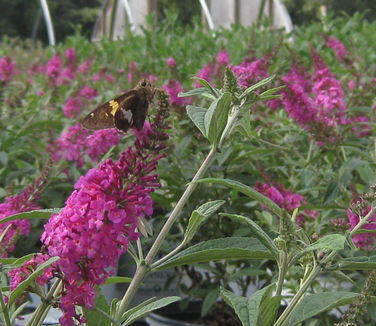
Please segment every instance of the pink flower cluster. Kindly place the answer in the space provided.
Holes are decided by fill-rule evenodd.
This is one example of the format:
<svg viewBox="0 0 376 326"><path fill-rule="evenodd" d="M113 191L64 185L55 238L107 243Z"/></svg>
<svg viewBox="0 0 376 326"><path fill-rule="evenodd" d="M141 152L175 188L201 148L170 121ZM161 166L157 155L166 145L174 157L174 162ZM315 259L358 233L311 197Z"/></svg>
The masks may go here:
<svg viewBox="0 0 376 326"><path fill-rule="evenodd" d="M280 207L284 209L290 213L292 213L294 209L301 207L306 202L303 196L292 192L290 190L286 189L280 185L274 185L257 182L254 188L256 190L273 201ZM319 212L312 210L306 210L300 211L297 216L296 221L298 225L302 225L306 217L317 218L319 214Z"/></svg>
<svg viewBox="0 0 376 326"><path fill-rule="evenodd" d="M184 97L180 97L177 95L181 92L183 92L183 88L179 81L175 80L169 80L166 84L162 86L162 89L167 93L169 97L169 101L171 105L182 106L186 105L191 103L191 102L190 98Z"/></svg>
<svg viewBox="0 0 376 326"><path fill-rule="evenodd" d="M331 49L332 49L335 54L337 59L341 61L342 61L347 58L348 54L346 49L344 45L341 41L334 37L327 37L326 40L326 46Z"/></svg>
<svg viewBox="0 0 376 326"><path fill-rule="evenodd" d="M50 162L49 161L41 176L34 181L30 186L23 190L20 194L12 196L8 196L3 203L0 204L0 219L4 219L8 216L41 208L35 202L39 195L46 185L47 176L49 172L49 166ZM19 219L0 224L0 235L9 227L4 236L1 243L0 257L7 257L7 255L15 249L15 245L17 240L20 235L28 235L30 231L30 222L26 219Z"/></svg>
<svg viewBox="0 0 376 326"><path fill-rule="evenodd" d="M317 69L311 78L308 79L298 68L294 68L281 79L287 87L282 92L282 101L289 116L292 118L306 130L312 132L315 136L316 140L319 145L323 145L336 142L339 138L336 128L341 125L345 125L350 122L346 117L346 108L343 89L340 83L330 71L327 67L321 67Z"/></svg>
<svg viewBox="0 0 376 326"><path fill-rule="evenodd" d="M267 66L267 60L264 58L255 59L249 58L240 63L238 66L232 66L232 70L238 79L238 84L243 87L248 87L256 83L265 78L269 77Z"/></svg>
<svg viewBox="0 0 376 326"><path fill-rule="evenodd" d="M62 326L73 326L75 320L80 323L85 322L84 318L77 313L75 307L77 305L90 309L94 306L96 295L96 286L104 283L107 278L115 273L119 256L127 250L130 241L137 239L139 235L136 230L139 220L152 214L153 210L150 194L155 188L160 186L157 179L157 175L152 173L159 161L164 155L159 152L166 147L163 143L167 136L164 132L167 127L165 119L168 113L167 106L167 96L160 105L160 109L152 125L147 124L141 132L137 132L137 137L134 144L121 154L119 160L115 162L109 159L87 173L79 179L75 185L75 190L66 201L66 205L60 213L52 216L46 225L41 240L48 254L45 258L59 256L60 260L54 265L54 271L48 270L48 275L39 282L44 282L53 274L61 277L63 286L59 305L64 315L58 320ZM33 271L22 267L12 272L12 287L14 288ZM33 267L35 262L25 264Z"/></svg>
<svg viewBox="0 0 376 326"><path fill-rule="evenodd" d="M27 278L31 273L36 270L38 266L46 262L50 257L50 256L46 254L38 253L30 260L25 263L19 268L12 269L8 273L10 280L10 288L12 291L16 289L17 285ZM48 281L54 277L54 270L56 269L56 265L57 264L53 265L44 270L44 273L37 277L36 282L41 286L45 285Z"/></svg>
<svg viewBox="0 0 376 326"><path fill-rule="evenodd" d="M14 75L15 73L16 65L14 61L10 58L5 56L0 59L0 82L6 83L10 81Z"/></svg>
<svg viewBox="0 0 376 326"><path fill-rule="evenodd" d="M362 229L369 230L375 230L371 233L364 233L356 234L352 239L353 243L360 248L364 250L370 251L374 249L374 245L376 241L376 212L367 220L370 222L362 226ZM360 219L359 215L348 208L347 212L347 216L350 223L350 231L359 223ZM361 217L363 217L370 212L371 207L370 206L365 209L363 209L361 213Z"/></svg>
<svg viewBox="0 0 376 326"><path fill-rule="evenodd" d="M199 72L196 76L200 78L204 79L209 82L211 82L217 77L221 78L221 73L222 75L224 70L227 65L228 65L230 61L230 57L227 51L223 50L222 50L216 54L216 62L207 64L202 68L201 68ZM201 84L197 81L194 82L195 87L201 87Z"/></svg>
<svg viewBox="0 0 376 326"><path fill-rule="evenodd" d="M116 129L109 129L97 130L91 135L89 135L89 131L84 128L79 124L77 124L72 126L55 141L55 143L50 146L49 150L52 154L54 161L57 161L63 159L69 161L76 162L77 166L81 167L84 163L84 157L86 153L94 163L95 162L113 146L118 144L120 140L120 135Z"/></svg>

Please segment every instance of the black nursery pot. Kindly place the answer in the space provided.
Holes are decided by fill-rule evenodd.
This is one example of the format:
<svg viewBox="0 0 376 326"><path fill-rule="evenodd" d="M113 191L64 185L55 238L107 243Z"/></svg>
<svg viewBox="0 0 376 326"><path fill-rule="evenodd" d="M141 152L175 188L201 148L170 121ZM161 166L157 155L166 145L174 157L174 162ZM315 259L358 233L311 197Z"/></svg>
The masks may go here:
<svg viewBox="0 0 376 326"><path fill-rule="evenodd" d="M191 302L188 307L188 308L183 311L180 308L179 303L174 303L158 310L154 313L150 313L146 319L147 324L150 326L205 326L204 324L200 324L192 323L200 317L201 302Z"/></svg>

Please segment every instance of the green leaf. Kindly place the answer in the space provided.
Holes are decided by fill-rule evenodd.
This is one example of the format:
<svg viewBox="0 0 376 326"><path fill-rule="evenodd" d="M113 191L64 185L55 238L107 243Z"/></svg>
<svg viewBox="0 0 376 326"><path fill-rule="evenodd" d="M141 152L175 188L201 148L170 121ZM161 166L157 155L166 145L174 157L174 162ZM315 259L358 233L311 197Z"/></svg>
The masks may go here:
<svg viewBox="0 0 376 326"><path fill-rule="evenodd" d="M24 219L45 219L49 218L52 214L57 214L62 210L59 208L53 208L51 209L46 209L34 210L26 212L24 212L12 215L0 220L0 224L8 222L13 220Z"/></svg>
<svg viewBox="0 0 376 326"><path fill-rule="evenodd" d="M367 257L367 256L358 257L346 258L339 260L338 265L340 270L371 270L376 269L376 255L375 255Z"/></svg>
<svg viewBox="0 0 376 326"><path fill-rule="evenodd" d="M208 82L204 79L200 78L196 76L195 76L191 78L195 80L196 80L202 85L209 91L210 91L212 95L216 98L218 97L220 93L219 92L217 89L212 87L209 82Z"/></svg>
<svg viewBox="0 0 376 326"><path fill-rule="evenodd" d="M186 108L187 113L189 117L205 137L207 137L206 133L205 124L205 115L207 111L207 109L200 107L189 105Z"/></svg>
<svg viewBox="0 0 376 326"><path fill-rule="evenodd" d="M155 310L163 307L180 300L180 297L174 296L169 297L163 298L147 304L146 306L142 304L131 309L132 313L131 314L127 314L127 312L123 315L122 320L122 326L127 326L151 312ZM123 317L128 316L124 319Z"/></svg>
<svg viewBox="0 0 376 326"><path fill-rule="evenodd" d="M207 137L211 144L217 144L219 141L227 123L228 117L228 113L231 107L231 102L232 96L230 92L225 92L221 97L212 102L210 106L205 115L205 129L207 132Z"/></svg>
<svg viewBox="0 0 376 326"><path fill-rule="evenodd" d="M278 259L278 248L274 245L273 241L263 229L253 221L250 219L241 215L224 213L220 213L221 216L226 216L245 224L251 229L252 235L256 237L266 248L268 248L271 253L275 259Z"/></svg>
<svg viewBox="0 0 376 326"><path fill-rule="evenodd" d="M21 295L22 295L25 290L31 283L35 281L36 278L42 274L44 270L48 268L51 265L56 262L61 258L59 257L52 257L44 263L38 266L34 272L30 275L22 282L19 284L15 290L11 292L9 300L9 305L13 304L17 298Z"/></svg>
<svg viewBox="0 0 376 326"><path fill-rule="evenodd" d="M201 315L201 317L203 317L207 315L210 311L210 310L214 305L216 303L219 296L219 290L220 289L216 288L208 292L205 297L202 304Z"/></svg>
<svg viewBox="0 0 376 326"><path fill-rule="evenodd" d="M161 270L183 265L219 260L256 259L272 259L273 257L267 249L255 238L241 237L228 237L226 238L214 239L207 241L201 242L178 253L157 267L156 270Z"/></svg>
<svg viewBox="0 0 376 326"><path fill-rule="evenodd" d="M96 299L95 306L95 308L90 310L83 308L83 310L84 314L87 319L86 325L91 326L103 325L104 326L110 326L111 324L110 308L108 304L104 295L100 294Z"/></svg>
<svg viewBox="0 0 376 326"><path fill-rule="evenodd" d="M221 200L218 200L214 201L208 202L202 205L196 210L193 211L189 220L187 228L185 233L185 237L187 241L191 240L197 231L200 227L206 220L208 218L218 210L225 202L226 201Z"/></svg>
<svg viewBox="0 0 376 326"><path fill-rule="evenodd" d="M182 92L177 95L180 97L188 97L200 95L208 98L212 100L215 100L214 94L213 96L211 92L210 93L206 87L202 87L200 88L196 88L191 90L187 92Z"/></svg>
<svg viewBox="0 0 376 326"><path fill-rule="evenodd" d="M344 249L344 245L346 240L346 237L342 235L338 234L330 234L332 235L327 235L310 245L305 248L302 252L307 252L315 250L322 250L326 251L330 250L334 250L336 251Z"/></svg>
<svg viewBox="0 0 376 326"><path fill-rule="evenodd" d="M243 112L241 117L239 121L238 121L236 125L236 129L245 137L250 139L251 138L254 136L254 131L251 126L251 120L250 111L248 110L244 112Z"/></svg>
<svg viewBox="0 0 376 326"><path fill-rule="evenodd" d="M291 326L299 324L305 320L317 315L325 311L344 305L352 303L356 299L361 295L357 293L349 292L341 291L343 292L327 292L309 295L304 297L300 303L296 307L286 322L286 326Z"/></svg>
<svg viewBox="0 0 376 326"><path fill-rule="evenodd" d="M279 95L273 94L275 93L282 89L286 87L287 86L283 85L281 86L269 89L268 90L264 92L259 95L260 99L265 100L265 99L269 99L269 96L277 96L273 98L278 98L281 96Z"/></svg>
<svg viewBox="0 0 376 326"><path fill-rule="evenodd" d="M268 300L269 301L271 297L271 293L275 286L276 285L272 284L256 292L249 297L245 297L239 296L221 287L220 292L221 297L232 307L242 323L243 326L264 326L264 317L261 313L261 305L264 301Z"/></svg>
<svg viewBox="0 0 376 326"><path fill-rule="evenodd" d="M262 80L259 82L249 87L241 94L240 99L242 99L249 95L252 92L258 88L263 86L272 81L275 77L274 75L272 76L271 76Z"/></svg>
<svg viewBox="0 0 376 326"><path fill-rule="evenodd" d="M113 276L112 277L108 277L105 283L106 284L111 284L126 283L130 283L132 280L133 279L129 277Z"/></svg>
<svg viewBox="0 0 376 326"><path fill-rule="evenodd" d="M283 218L283 212L281 208L276 204L268 198L250 187L237 181L229 179L206 178L198 180L194 183L213 183L222 185L231 188L244 194L253 199L257 200L261 204L265 206L272 212L278 216Z"/></svg>

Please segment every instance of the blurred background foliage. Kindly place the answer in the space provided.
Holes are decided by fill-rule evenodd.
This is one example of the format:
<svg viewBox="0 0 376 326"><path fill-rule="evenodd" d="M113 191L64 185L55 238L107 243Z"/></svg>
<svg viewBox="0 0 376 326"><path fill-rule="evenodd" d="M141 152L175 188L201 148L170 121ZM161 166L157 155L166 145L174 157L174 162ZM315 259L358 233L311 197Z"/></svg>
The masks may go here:
<svg viewBox="0 0 376 326"><path fill-rule="evenodd" d="M0 37L2 40L5 36L26 39L40 40L47 44L47 35L44 20L39 1L32 1L16 0L10 1L0 0L0 10L2 14L0 21ZM76 30L80 30L80 34L88 38L90 37L99 11L104 1L102 0L50 0L48 2L54 26L57 41L64 41L67 36L74 34ZM311 23L319 21L322 11L320 7L325 6L327 12L334 18L350 16L357 12L364 12L364 18L370 21L375 20L376 16L376 0L283 0L291 16L294 25L307 25ZM157 19L162 22L166 17L165 12L172 11L179 14L179 24L191 26L195 20L199 20L199 16L201 11L199 1L163 0L159 0L157 7Z"/></svg>

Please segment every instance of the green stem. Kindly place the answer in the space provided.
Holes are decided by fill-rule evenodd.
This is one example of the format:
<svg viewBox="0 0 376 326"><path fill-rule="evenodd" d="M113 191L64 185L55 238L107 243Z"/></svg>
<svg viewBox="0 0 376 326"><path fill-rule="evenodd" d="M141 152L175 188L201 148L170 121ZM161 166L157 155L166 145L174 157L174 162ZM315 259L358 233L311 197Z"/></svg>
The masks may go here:
<svg viewBox="0 0 376 326"><path fill-rule="evenodd" d="M370 209L370 210L364 217L360 218L360 219L357 225L351 230L350 235L351 236L353 236L357 230L361 228L363 225L367 223L370 216L375 212L376 208L376 206L375 206Z"/></svg>
<svg viewBox="0 0 376 326"><path fill-rule="evenodd" d="M317 277L321 272L323 268L321 266L325 265L328 262L336 255L336 251L332 251L322 260L320 265L315 267L305 281L304 281L299 289L287 307L278 319L274 325L275 326L283 326L300 301L304 295L306 291L311 284Z"/></svg>
<svg viewBox="0 0 376 326"><path fill-rule="evenodd" d="M42 298L42 302L35 311L33 315L29 320L26 325L27 326L37 326L42 325L44 319L48 312L51 307L51 303L52 299L56 296L59 291L60 293L61 285L61 279L57 279L47 294L45 298Z"/></svg>
<svg viewBox="0 0 376 326"><path fill-rule="evenodd" d="M1 283L0 286L0 302L1 310L3 314L4 318L5 326L11 326L11 322L9 314L9 310L7 306L4 301L3 292L2 294Z"/></svg>
<svg viewBox="0 0 376 326"><path fill-rule="evenodd" d="M280 258L279 271L277 285L276 292L275 296L280 296L282 292L284 279L288 268L288 263L287 254L285 251L281 251L280 254Z"/></svg>
<svg viewBox="0 0 376 326"><path fill-rule="evenodd" d="M128 307L131 302L147 272L147 268L158 252L166 236L193 192L197 186L197 184L193 182L203 177L209 167L213 161L217 151L217 147L212 147L208 155L192 180L186 189L167 220L146 257L143 263L138 266L134 276L124 296L118 306L115 313L114 318L117 322L120 322L121 317Z"/></svg>
<svg viewBox="0 0 376 326"><path fill-rule="evenodd" d="M151 267L153 269L157 267L162 263L164 262L171 257L181 250L186 244L185 238L182 243L181 243L173 250L168 254L152 264Z"/></svg>

